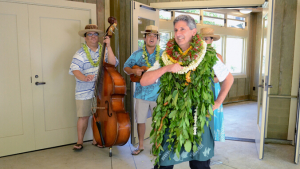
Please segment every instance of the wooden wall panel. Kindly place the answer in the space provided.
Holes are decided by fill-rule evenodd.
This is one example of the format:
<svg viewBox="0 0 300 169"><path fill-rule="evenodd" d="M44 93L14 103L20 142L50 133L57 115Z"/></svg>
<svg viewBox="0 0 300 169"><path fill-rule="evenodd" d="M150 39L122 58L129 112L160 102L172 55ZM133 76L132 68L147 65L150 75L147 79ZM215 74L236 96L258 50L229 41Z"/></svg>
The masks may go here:
<svg viewBox="0 0 300 169"><path fill-rule="evenodd" d="M244 95L250 95L250 87L249 89L250 83L250 78L245 79L246 81L245 82L245 86Z"/></svg>
<svg viewBox="0 0 300 169"><path fill-rule="evenodd" d="M158 0L158 2L171 2L171 0Z"/></svg>
<svg viewBox="0 0 300 169"><path fill-rule="evenodd" d="M234 97L238 96L237 95L238 84L238 80L236 78L230 90L228 96L229 94L229 98Z"/></svg>
<svg viewBox="0 0 300 169"><path fill-rule="evenodd" d="M237 91L237 96L244 96L245 94L245 85L246 79L244 78L240 78L235 80L238 82Z"/></svg>
<svg viewBox="0 0 300 169"><path fill-rule="evenodd" d="M291 96L291 88L293 71L294 51L295 34L297 5L297 0L276 0L275 7L274 16L273 39L272 50L273 48L272 56L270 78L271 78L270 84L274 87L270 89L270 95L280 95ZM269 101L268 125L268 129L267 138L283 139L287 139L288 131L290 120L294 120L294 117L290 118L290 106L291 98L270 98Z"/></svg>

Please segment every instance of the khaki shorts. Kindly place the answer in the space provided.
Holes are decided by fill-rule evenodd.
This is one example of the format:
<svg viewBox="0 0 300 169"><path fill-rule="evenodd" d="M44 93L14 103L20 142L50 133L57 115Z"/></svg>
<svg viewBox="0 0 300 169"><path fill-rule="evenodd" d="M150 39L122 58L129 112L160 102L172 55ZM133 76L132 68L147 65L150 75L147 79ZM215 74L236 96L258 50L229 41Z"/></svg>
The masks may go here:
<svg viewBox="0 0 300 169"><path fill-rule="evenodd" d="M91 109L91 105L92 99L87 99L89 100L76 100L76 107L77 113L77 117L82 117L91 116L92 114Z"/></svg>
<svg viewBox="0 0 300 169"><path fill-rule="evenodd" d="M136 99L135 108L135 115L136 123L146 123L146 121L148 117L148 115L147 117L149 109L150 107L151 115L153 114L153 110L156 105L157 105L155 101L148 101L140 99Z"/></svg>

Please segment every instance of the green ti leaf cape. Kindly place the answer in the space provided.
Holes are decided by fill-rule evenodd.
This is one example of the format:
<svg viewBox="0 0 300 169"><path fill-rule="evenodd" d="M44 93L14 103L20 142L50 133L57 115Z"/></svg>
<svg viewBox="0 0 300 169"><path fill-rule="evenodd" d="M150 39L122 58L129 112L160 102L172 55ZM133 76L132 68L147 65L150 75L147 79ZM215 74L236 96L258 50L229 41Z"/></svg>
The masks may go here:
<svg viewBox="0 0 300 169"><path fill-rule="evenodd" d="M208 44L204 58L195 70L191 72L191 82L186 85L186 74L166 73L160 78L160 86L159 95L157 101L157 107L154 109L152 121L152 130L150 134L152 146L152 153L157 156L155 160L156 165L159 161L159 155L161 151L165 151L162 147L163 137L167 128L169 128L170 133L167 141L171 144L167 147L170 151L172 146L178 157L182 146L183 146L187 152L193 151L193 152L197 151L197 147L196 143L200 144L202 139L201 136L204 131L204 125L208 126L209 122L213 116L212 105L214 105L214 100L213 91L211 90L212 80L214 77L214 72L212 68L217 60L216 51ZM197 113L196 128L196 135L194 135L195 113ZM165 66L161 58L160 61L160 65L161 67Z"/></svg>

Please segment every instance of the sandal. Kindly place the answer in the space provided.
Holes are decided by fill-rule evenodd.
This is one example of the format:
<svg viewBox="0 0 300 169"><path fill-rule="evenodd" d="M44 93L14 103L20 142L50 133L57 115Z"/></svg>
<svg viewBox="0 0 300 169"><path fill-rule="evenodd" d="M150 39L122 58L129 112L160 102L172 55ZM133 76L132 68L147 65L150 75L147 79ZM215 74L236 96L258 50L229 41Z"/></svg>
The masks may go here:
<svg viewBox="0 0 300 169"><path fill-rule="evenodd" d="M75 144L73 148L73 150L78 151L83 149L83 145L81 144ZM75 147L80 147L78 148Z"/></svg>
<svg viewBox="0 0 300 169"><path fill-rule="evenodd" d="M137 149L133 151L132 154L133 155L137 155L141 153L144 149Z"/></svg>
<svg viewBox="0 0 300 169"><path fill-rule="evenodd" d="M97 147L100 148L105 148L105 147L100 145L97 143L94 144L93 142L92 145Z"/></svg>

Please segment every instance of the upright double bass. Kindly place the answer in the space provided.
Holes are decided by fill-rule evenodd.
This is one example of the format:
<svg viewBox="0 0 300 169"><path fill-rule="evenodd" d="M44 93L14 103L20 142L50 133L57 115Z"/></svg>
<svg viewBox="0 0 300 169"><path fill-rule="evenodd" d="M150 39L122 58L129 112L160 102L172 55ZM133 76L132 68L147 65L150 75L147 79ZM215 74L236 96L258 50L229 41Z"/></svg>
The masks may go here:
<svg viewBox="0 0 300 169"><path fill-rule="evenodd" d="M106 49L106 45L104 42L102 49L102 53L100 59L98 74L95 84L94 98L92 100L93 123L92 128L94 137L97 143L101 146L110 148L109 156L112 156L111 147L117 145L122 145L126 144L130 136L131 126L129 113L125 111L124 104L124 97L126 93L126 84L124 79L121 75L115 68L115 66L108 63L104 62L104 58ZM111 37L115 29L117 24L117 20L113 17L109 17L108 21L110 24L106 31L106 36Z"/></svg>

